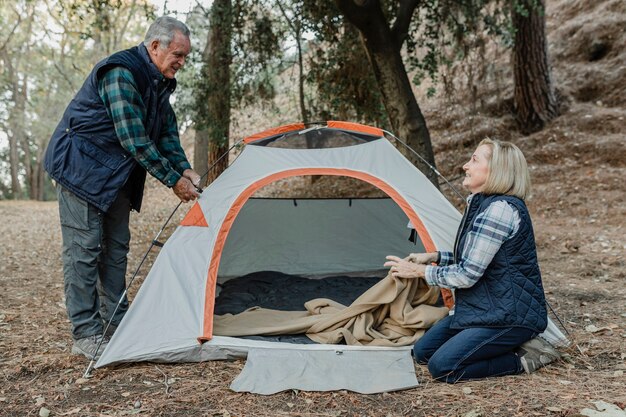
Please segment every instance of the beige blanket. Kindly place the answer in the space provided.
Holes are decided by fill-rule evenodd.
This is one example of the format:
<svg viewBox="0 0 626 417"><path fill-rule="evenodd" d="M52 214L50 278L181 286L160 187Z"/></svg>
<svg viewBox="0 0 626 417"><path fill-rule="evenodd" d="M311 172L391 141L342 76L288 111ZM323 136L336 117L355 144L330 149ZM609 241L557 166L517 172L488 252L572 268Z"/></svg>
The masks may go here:
<svg viewBox="0 0 626 417"><path fill-rule="evenodd" d="M304 304L306 311L281 311L254 307L236 315L228 314L214 317L214 334L224 336L245 336L254 335L305 334L314 341L320 343L336 344L344 341L349 345L394 346L410 345L422 336L426 329L447 315L448 308L433 306L438 297L439 289L435 287L428 287L422 279L402 279L388 275L347 307L328 299L314 299Z"/></svg>

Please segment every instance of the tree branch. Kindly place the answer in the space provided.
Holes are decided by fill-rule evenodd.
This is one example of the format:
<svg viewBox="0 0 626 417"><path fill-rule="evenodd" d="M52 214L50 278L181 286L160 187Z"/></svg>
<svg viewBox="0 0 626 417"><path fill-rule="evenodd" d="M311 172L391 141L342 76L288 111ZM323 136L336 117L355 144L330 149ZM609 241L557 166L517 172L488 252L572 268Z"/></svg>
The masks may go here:
<svg viewBox="0 0 626 417"><path fill-rule="evenodd" d="M209 10L208 10L201 4L199 0L196 0L196 7L200 8L205 17L209 15Z"/></svg>
<svg viewBox="0 0 626 417"><path fill-rule="evenodd" d="M348 21L357 27L362 32L368 32L368 26L373 23L372 20L372 16L378 15L377 10L375 9L380 9L380 4L379 0L335 0L335 2Z"/></svg>
<svg viewBox="0 0 626 417"><path fill-rule="evenodd" d="M294 32L294 36L298 36L299 32L294 25L290 18L288 17L284 8L282 5L280 0L279 0L275 2L279 8L288 25L292 30Z"/></svg>
<svg viewBox="0 0 626 417"><path fill-rule="evenodd" d="M401 46L408 35L408 31L413 14L415 10L420 3L420 0L402 0L400 3L396 19L391 30L394 41L399 48Z"/></svg>
<svg viewBox="0 0 626 417"><path fill-rule="evenodd" d="M70 87L72 91L77 91L70 78L68 77L63 69L59 67L58 63L55 61L53 61L54 66L58 71L59 73L68 84Z"/></svg>
<svg viewBox="0 0 626 417"><path fill-rule="evenodd" d="M0 51L4 50L7 46L16 30L20 24L21 22L21 18L19 14L18 15L17 20L14 26L10 32L7 38L4 43L0 46Z"/></svg>

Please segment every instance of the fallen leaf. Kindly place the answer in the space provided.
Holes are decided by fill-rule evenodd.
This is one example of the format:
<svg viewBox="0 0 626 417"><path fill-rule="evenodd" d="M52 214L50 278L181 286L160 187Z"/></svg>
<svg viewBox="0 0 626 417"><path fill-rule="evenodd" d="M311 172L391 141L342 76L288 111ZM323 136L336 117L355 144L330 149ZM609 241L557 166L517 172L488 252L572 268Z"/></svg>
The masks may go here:
<svg viewBox="0 0 626 417"><path fill-rule="evenodd" d="M59 416L63 416L75 414L79 413L81 410L81 408L79 407L72 409L64 413L60 413Z"/></svg>
<svg viewBox="0 0 626 417"><path fill-rule="evenodd" d="M558 407L554 407L550 406L551 407L546 407L547 410L553 412L559 412L563 411L562 409Z"/></svg>
<svg viewBox="0 0 626 417"><path fill-rule="evenodd" d="M620 408L613 404L602 401L595 401L593 403L598 410L594 410L586 408L581 410L580 414L589 417L626 417L626 413Z"/></svg>
<svg viewBox="0 0 626 417"><path fill-rule="evenodd" d="M467 395L471 394L473 392L471 388L467 387L464 387L462 390L463 393Z"/></svg>
<svg viewBox="0 0 626 417"><path fill-rule="evenodd" d="M592 333L599 333L605 331L609 331L607 332L612 333L613 331L612 329L618 327L612 327L616 325L612 325L601 327L599 328L592 324L585 327L585 331Z"/></svg>

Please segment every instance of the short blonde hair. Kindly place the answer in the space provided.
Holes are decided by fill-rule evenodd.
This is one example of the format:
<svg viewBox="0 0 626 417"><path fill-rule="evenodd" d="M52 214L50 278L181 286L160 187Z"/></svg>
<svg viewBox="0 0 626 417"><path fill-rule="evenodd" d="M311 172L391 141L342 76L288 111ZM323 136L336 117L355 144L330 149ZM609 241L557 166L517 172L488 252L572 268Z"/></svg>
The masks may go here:
<svg viewBox="0 0 626 417"><path fill-rule="evenodd" d="M491 155L489 161L489 174L482 191L485 194L499 194L515 196L523 200L530 196L531 185L530 176L526 160L521 150L513 143L487 138L480 142L479 146L486 145L491 149Z"/></svg>

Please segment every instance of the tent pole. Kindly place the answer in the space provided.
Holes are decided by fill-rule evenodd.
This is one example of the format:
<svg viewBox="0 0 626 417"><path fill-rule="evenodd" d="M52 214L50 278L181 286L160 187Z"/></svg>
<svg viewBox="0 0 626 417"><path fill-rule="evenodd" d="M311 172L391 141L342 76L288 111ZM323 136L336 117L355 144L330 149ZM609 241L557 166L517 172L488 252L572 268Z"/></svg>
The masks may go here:
<svg viewBox="0 0 626 417"><path fill-rule="evenodd" d="M124 299L127 295L128 291L135 279L140 269L147 258L148 255L154 246L162 246L158 239L173 216L182 204L181 200L177 205L165 222L151 243L138 266L132 276L127 287L125 289L107 323L103 332L104 335L111 325L112 320ZM93 357L92 357L88 366L83 375L83 378L89 378L97 355L105 338L101 338Z"/></svg>
<svg viewBox="0 0 626 417"><path fill-rule="evenodd" d="M415 155L424 163L439 177L444 180L447 185L460 197L462 201L466 201L466 199L438 170L427 161L416 151L403 141L390 132L385 130L382 131L394 139Z"/></svg>
<svg viewBox="0 0 626 417"><path fill-rule="evenodd" d="M242 139L233 144L233 145L218 158L215 161L207 170L201 177L201 182L222 159L228 155L229 155L230 151L237 146L244 140ZM198 189L199 192L202 192L202 189Z"/></svg>
<svg viewBox="0 0 626 417"><path fill-rule="evenodd" d="M571 335L562 321L550 304L546 299L546 303L552 313L560 324L563 329L567 334L567 335L571 337Z"/></svg>

